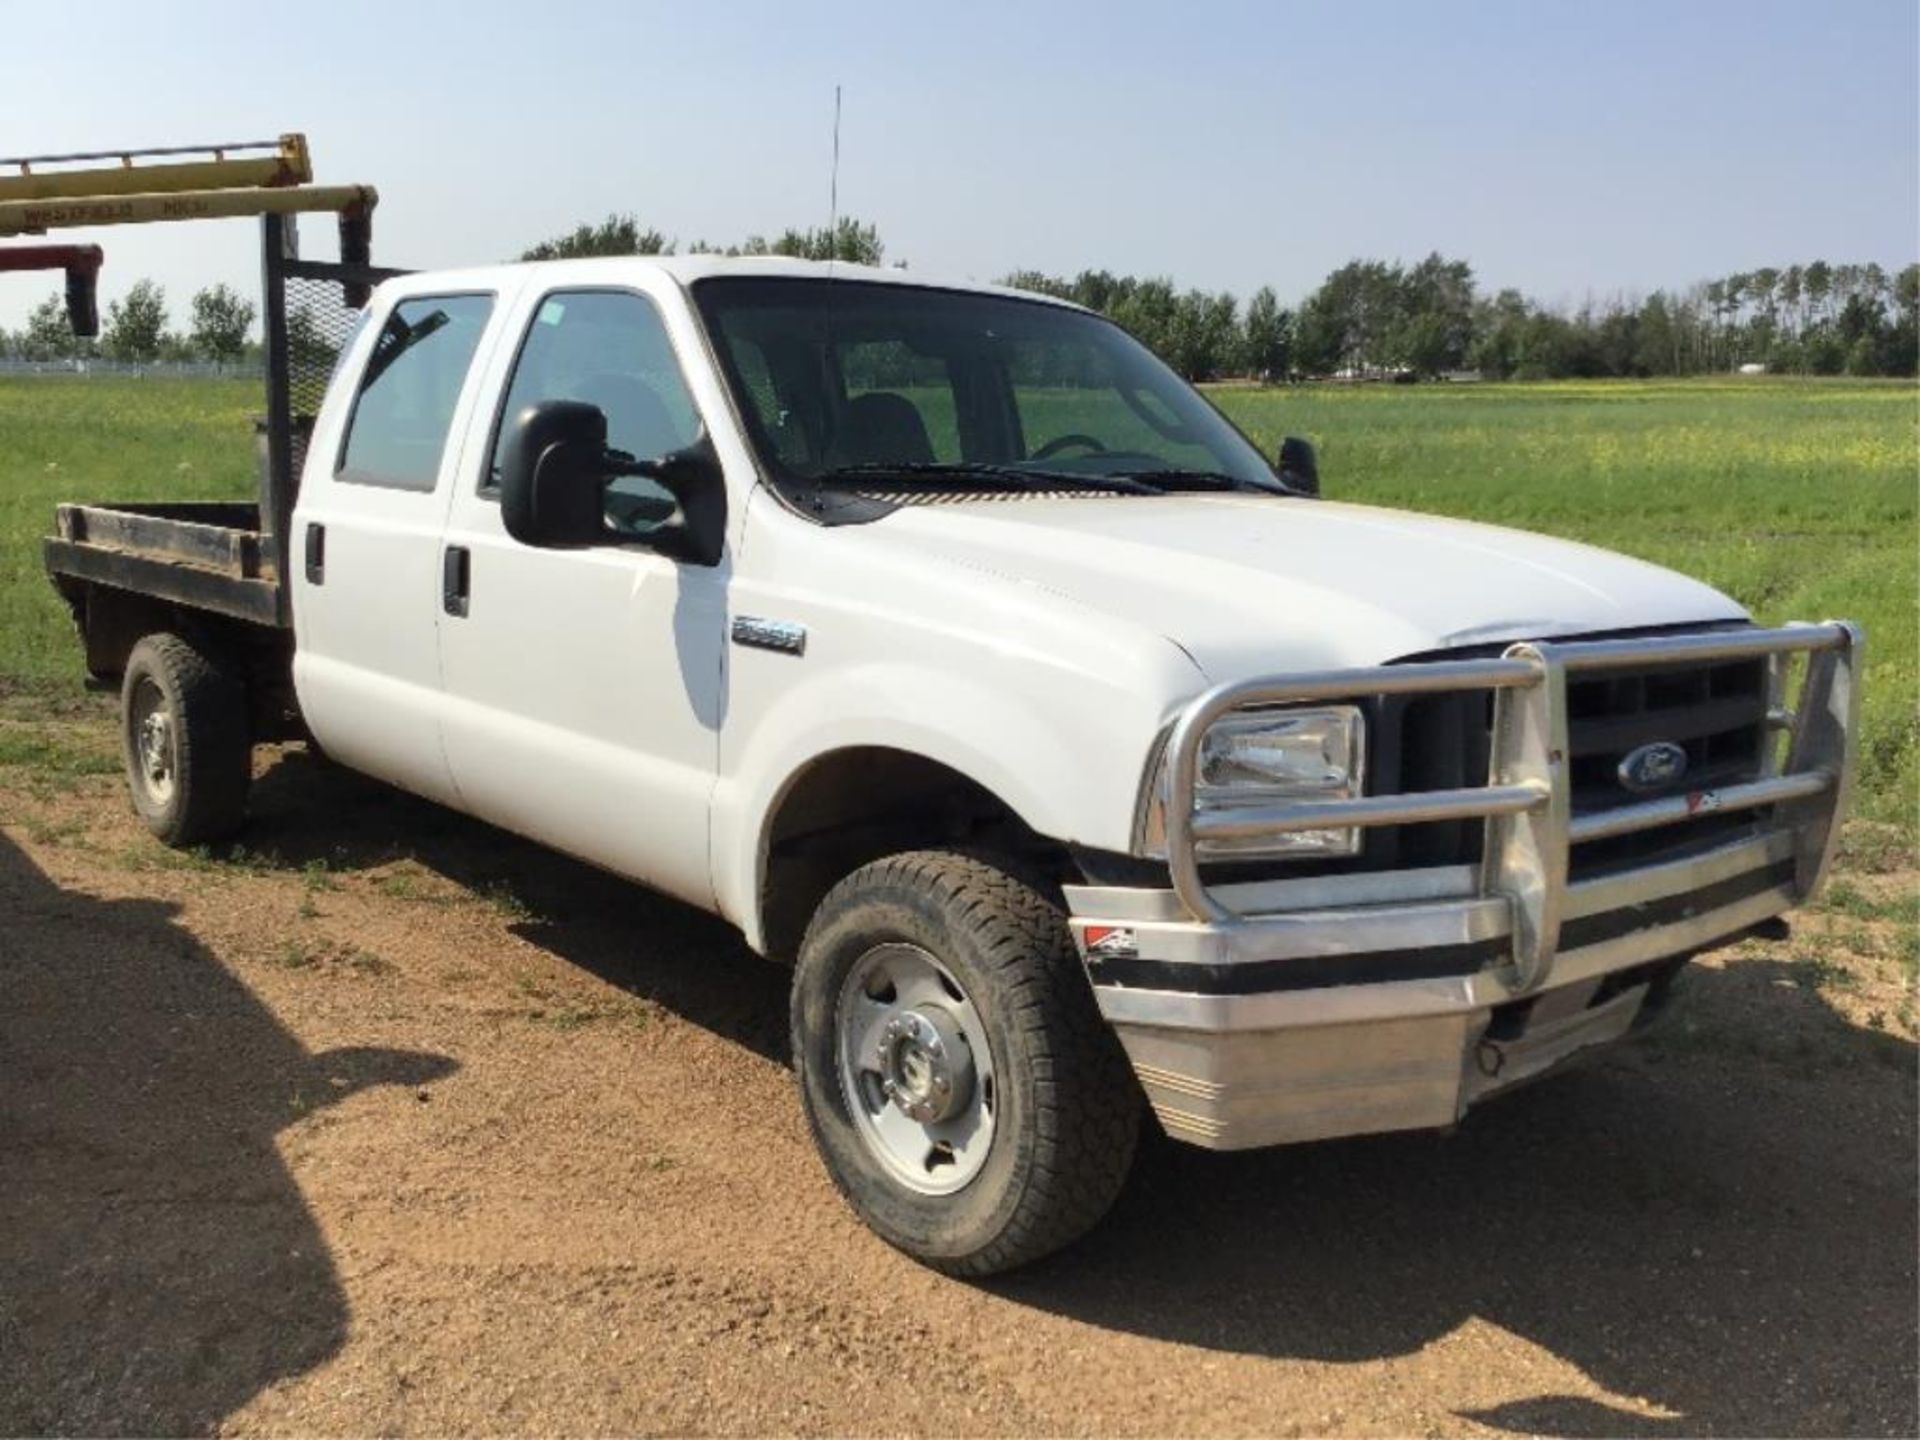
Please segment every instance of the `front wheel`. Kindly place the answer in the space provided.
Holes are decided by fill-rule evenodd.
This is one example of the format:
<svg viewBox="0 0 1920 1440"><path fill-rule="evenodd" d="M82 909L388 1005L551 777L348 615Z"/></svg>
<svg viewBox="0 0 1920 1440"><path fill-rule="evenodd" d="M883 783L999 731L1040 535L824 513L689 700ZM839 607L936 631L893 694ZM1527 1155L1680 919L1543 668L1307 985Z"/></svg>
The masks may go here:
<svg viewBox="0 0 1920 1440"><path fill-rule="evenodd" d="M1105 1214L1126 1181L1142 1114L1139 1088L1114 1036L1101 1019L1058 906L1030 884L986 859L930 850L889 857L858 870L829 892L810 924L797 965L793 993L793 1046L802 1099L814 1138L836 1184L868 1225L897 1248L946 1273L981 1276L1025 1264L1076 1240Z"/></svg>

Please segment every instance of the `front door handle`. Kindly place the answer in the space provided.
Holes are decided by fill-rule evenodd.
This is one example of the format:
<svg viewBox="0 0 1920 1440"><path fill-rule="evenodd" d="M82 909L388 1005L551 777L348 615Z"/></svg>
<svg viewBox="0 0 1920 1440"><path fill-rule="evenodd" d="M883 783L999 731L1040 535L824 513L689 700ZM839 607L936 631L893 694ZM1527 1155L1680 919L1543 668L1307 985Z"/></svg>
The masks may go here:
<svg viewBox="0 0 1920 1440"><path fill-rule="evenodd" d="M467 546L446 546L443 556L443 610L450 615L465 617L469 612L471 564Z"/></svg>
<svg viewBox="0 0 1920 1440"><path fill-rule="evenodd" d="M306 579L311 584L317 586L324 583L325 556L325 525L310 521L306 527L304 541L305 549L304 566Z"/></svg>

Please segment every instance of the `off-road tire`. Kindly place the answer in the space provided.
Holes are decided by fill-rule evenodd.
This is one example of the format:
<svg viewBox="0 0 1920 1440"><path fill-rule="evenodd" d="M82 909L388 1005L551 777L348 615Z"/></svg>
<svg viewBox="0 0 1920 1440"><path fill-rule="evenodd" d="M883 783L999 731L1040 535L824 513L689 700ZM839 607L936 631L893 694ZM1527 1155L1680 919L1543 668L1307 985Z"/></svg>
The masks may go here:
<svg viewBox="0 0 1920 1440"><path fill-rule="evenodd" d="M152 833L169 846L185 847L227 838L245 821L251 765L251 740L246 689L208 651L177 635L159 632L142 638L133 648L122 679L121 730L123 757L133 808ZM158 691L156 711L164 716L170 733L171 784L163 788L150 779L143 757L139 706L148 704L141 694L148 687Z"/></svg>
<svg viewBox="0 0 1920 1440"><path fill-rule="evenodd" d="M1114 1034L1102 1020L1059 904L1007 866L987 857L922 850L884 858L853 873L829 891L810 922L796 966L792 995L792 1045L800 1092L812 1134L832 1179L864 1221L886 1241L934 1269L953 1275L983 1276L1027 1264L1076 1240L1104 1217L1124 1185L1135 1152L1143 1106L1141 1091ZM837 1000L854 963L876 946L903 942L921 947L951 970L972 1001L994 1050L997 1125L985 1163L966 1187L947 1195L922 1195L889 1174L855 1127L841 1080L835 1029Z"/></svg>

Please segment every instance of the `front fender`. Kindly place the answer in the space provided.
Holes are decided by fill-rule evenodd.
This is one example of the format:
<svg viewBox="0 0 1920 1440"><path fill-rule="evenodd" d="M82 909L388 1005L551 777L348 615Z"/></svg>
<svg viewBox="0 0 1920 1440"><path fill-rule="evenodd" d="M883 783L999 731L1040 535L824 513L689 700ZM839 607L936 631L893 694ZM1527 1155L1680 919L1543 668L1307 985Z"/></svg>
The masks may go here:
<svg viewBox="0 0 1920 1440"><path fill-rule="evenodd" d="M755 721L724 768L713 805L713 869L718 905L757 950L763 946L759 900L773 822L789 789L816 761L841 750L875 746L909 753L951 768L992 793L1037 834L1106 849L1128 849L1143 766L1165 718L1165 701L1146 687L1065 694L1085 675L1030 673L1019 684L991 675L967 675L918 659L896 659L835 666L782 689Z"/></svg>

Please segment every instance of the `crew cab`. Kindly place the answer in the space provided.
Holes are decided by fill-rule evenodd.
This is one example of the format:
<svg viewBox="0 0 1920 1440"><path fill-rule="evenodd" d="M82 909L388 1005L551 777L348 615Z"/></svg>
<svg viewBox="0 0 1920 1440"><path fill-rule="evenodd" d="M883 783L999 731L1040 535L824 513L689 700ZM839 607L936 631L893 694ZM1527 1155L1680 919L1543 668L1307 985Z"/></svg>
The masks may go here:
<svg viewBox="0 0 1920 1440"><path fill-rule="evenodd" d="M698 257L570 261L404 276L379 284L314 416L289 520L242 508L63 506L46 558L83 631L90 671L121 686L128 779L139 814L169 844L201 844L243 824L252 746L302 736L336 761L723 915L757 951L792 966L792 1050L802 1105L828 1172L874 1231L935 1268L984 1275L1056 1250L1097 1222L1123 1185L1142 1123L1223 1150L1457 1123L1469 1106L1648 1020L1690 958L1806 900L1829 864L1851 769L1860 633L1844 621L1763 628L1724 594L1655 566L1554 538L1322 499L1310 447L1290 441L1277 465L1120 327L1054 299L846 265Z"/></svg>

